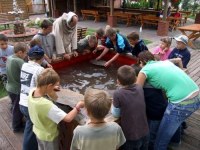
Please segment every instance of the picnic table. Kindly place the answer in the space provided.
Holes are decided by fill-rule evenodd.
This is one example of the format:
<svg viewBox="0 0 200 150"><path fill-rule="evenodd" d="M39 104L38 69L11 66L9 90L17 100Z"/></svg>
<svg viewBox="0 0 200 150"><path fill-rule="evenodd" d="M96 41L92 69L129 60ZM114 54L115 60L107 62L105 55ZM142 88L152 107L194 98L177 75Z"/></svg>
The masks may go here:
<svg viewBox="0 0 200 150"><path fill-rule="evenodd" d="M195 47L192 42L193 39L193 41L199 38L200 36L200 24L191 24L193 25L189 25L176 28L181 31L179 32L183 33L182 34L187 36L189 40L188 43L188 44L190 47L195 48Z"/></svg>

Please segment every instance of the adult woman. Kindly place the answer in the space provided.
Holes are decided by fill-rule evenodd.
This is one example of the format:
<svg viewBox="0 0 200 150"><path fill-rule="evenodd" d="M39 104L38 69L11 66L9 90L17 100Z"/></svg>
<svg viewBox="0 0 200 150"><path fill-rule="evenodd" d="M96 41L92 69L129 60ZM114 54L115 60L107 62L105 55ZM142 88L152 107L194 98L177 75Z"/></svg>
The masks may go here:
<svg viewBox="0 0 200 150"><path fill-rule="evenodd" d="M171 138L174 134L181 123L200 107L200 101L199 88L193 80L182 70L176 66L168 60L164 61L155 61L153 55L147 51L139 53L138 57L142 67L143 67L138 76L137 80L137 84L143 85L145 81L146 81L156 88L161 89L165 92L169 102L165 112L158 131L155 144L155 150L167 150L168 143L169 143Z"/></svg>

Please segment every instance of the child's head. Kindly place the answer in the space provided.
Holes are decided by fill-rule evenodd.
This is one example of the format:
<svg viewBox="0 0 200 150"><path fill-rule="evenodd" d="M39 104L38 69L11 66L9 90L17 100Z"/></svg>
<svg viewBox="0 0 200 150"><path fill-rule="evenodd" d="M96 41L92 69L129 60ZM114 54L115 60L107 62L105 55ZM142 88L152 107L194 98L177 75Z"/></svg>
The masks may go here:
<svg viewBox="0 0 200 150"><path fill-rule="evenodd" d="M44 87L46 88L46 94L48 94L54 91L55 86L58 86L60 81L60 78L58 74L51 68L46 68L48 69L44 69L38 77L37 80L37 88L41 88Z"/></svg>
<svg viewBox="0 0 200 150"><path fill-rule="evenodd" d="M14 51L15 55L21 58L22 59L24 59L27 55L28 46L24 43L18 42L20 43L15 44L14 47Z"/></svg>
<svg viewBox="0 0 200 150"><path fill-rule="evenodd" d="M161 41L160 46L161 49L169 48L171 45L171 39L167 37L163 38L161 38L160 41Z"/></svg>
<svg viewBox="0 0 200 150"><path fill-rule="evenodd" d="M141 68L139 64L134 64L130 66L134 69L134 70L137 77L139 73L142 68Z"/></svg>
<svg viewBox="0 0 200 150"><path fill-rule="evenodd" d="M3 51L4 50L8 47L8 39L4 34L0 34L0 47Z"/></svg>
<svg viewBox="0 0 200 150"><path fill-rule="evenodd" d="M85 105L85 107L87 110L89 117L91 117L95 119L100 120L104 119L105 117L108 113L110 109L112 101L111 100L107 92L103 90L94 89L90 88L88 88L85 93L84 99Z"/></svg>
<svg viewBox="0 0 200 150"><path fill-rule="evenodd" d="M36 60L34 61L42 60L44 57L44 52L43 48L37 45L36 45L32 47L31 47L28 52L29 61L30 60Z"/></svg>
<svg viewBox="0 0 200 150"><path fill-rule="evenodd" d="M142 68L145 64L146 65L147 62L148 64L148 60L149 61L155 60L155 58L153 54L151 52L147 51L143 51L139 53L138 58L139 63Z"/></svg>
<svg viewBox="0 0 200 150"><path fill-rule="evenodd" d="M125 65L123 66L122 66L118 69L117 74L117 79L120 85L124 86L128 86L134 84L136 80L136 75L134 70L131 66Z"/></svg>
<svg viewBox="0 0 200 150"><path fill-rule="evenodd" d="M108 38L112 41L115 41L116 39L116 34L117 34L116 30L110 27L107 29L106 29L105 33Z"/></svg>
<svg viewBox="0 0 200 150"><path fill-rule="evenodd" d="M176 48L181 50L186 48L186 47L188 43L188 37L184 35L180 35L179 37L175 37L176 43L176 45L177 43Z"/></svg>
<svg viewBox="0 0 200 150"><path fill-rule="evenodd" d="M90 35L88 39L89 45L90 48L94 48L97 44L97 39L95 35Z"/></svg>
<svg viewBox="0 0 200 150"><path fill-rule="evenodd" d="M43 34L48 34L52 32L52 28L53 24L50 20L44 19L41 24L40 26L43 31L42 30Z"/></svg>
<svg viewBox="0 0 200 150"><path fill-rule="evenodd" d="M137 32L134 32L130 33L128 36L127 34L127 39L128 39L130 44L133 45L135 45L139 40L139 34Z"/></svg>
<svg viewBox="0 0 200 150"><path fill-rule="evenodd" d="M105 34L105 32L103 28L98 28L100 29L97 29L95 33L96 33L96 37L98 38L102 38Z"/></svg>
<svg viewBox="0 0 200 150"><path fill-rule="evenodd" d="M34 38L36 39L32 39L30 42L30 46L31 48L35 46L36 45L37 45L41 46L41 42L39 38Z"/></svg>

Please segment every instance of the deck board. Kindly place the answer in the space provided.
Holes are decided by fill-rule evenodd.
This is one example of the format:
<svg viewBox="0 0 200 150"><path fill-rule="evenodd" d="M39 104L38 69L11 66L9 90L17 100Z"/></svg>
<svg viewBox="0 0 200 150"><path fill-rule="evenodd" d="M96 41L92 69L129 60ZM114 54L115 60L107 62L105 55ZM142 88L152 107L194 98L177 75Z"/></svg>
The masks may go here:
<svg viewBox="0 0 200 150"><path fill-rule="evenodd" d="M13 133L11 127L11 114L9 108L9 100L7 96L0 101L0 150L21 150L22 148L23 134L17 133ZM175 150L199 150L200 144L200 130L199 132L200 126L200 108L199 110L192 114L186 121L189 127L185 130L185 134L183 136L183 141L181 145L178 147L172 149ZM200 51L192 50L194 51L191 51L192 58L189 64L188 63L188 68L189 74L196 83L200 86Z"/></svg>

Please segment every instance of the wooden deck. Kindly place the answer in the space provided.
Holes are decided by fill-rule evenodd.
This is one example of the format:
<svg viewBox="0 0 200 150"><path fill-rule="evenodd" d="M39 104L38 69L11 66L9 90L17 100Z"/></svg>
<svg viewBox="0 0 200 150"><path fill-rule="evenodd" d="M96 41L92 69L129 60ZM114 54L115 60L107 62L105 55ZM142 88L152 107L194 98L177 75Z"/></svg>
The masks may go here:
<svg viewBox="0 0 200 150"><path fill-rule="evenodd" d="M22 148L23 134L21 133L13 133L11 129L11 115L9 109L9 101L8 97L6 97L1 100L0 101L0 150L21 150ZM193 115L187 119L188 128L185 131L185 133L182 138L182 142L181 145L175 148L173 146L173 150L199 150L200 148L200 110L199 110L192 114ZM192 60L190 62L188 66L189 73L190 75L196 83L200 86L200 51L194 50L192 51L191 52L192 56Z"/></svg>

